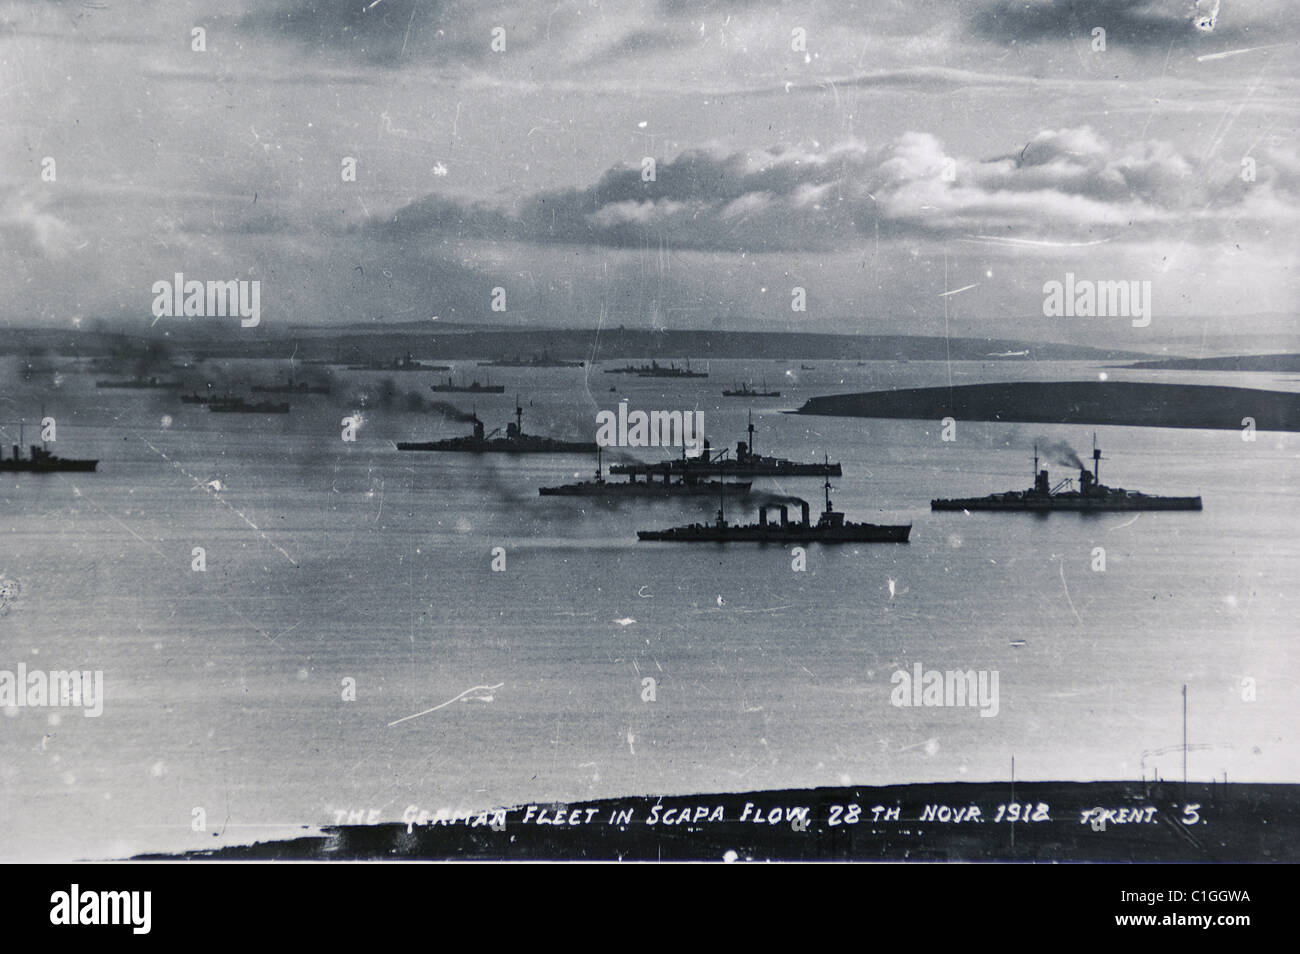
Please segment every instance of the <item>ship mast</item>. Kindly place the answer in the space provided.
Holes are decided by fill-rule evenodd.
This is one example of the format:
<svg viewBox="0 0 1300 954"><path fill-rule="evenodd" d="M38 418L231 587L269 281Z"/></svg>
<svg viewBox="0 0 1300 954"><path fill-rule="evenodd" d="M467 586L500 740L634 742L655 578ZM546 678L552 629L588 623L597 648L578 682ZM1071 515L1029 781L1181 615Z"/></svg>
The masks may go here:
<svg viewBox="0 0 1300 954"><path fill-rule="evenodd" d="M1100 486L1099 473L1099 461L1102 459L1101 452L1097 447L1096 434L1094 431L1093 438L1093 447L1092 456L1094 464L1094 483Z"/></svg>
<svg viewBox="0 0 1300 954"><path fill-rule="evenodd" d="M1034 462L1032 475L1034 484L1036 482L1039 469L1039 457L1037 449L1037 445L1035 442L1034 447L1034 454L1033 458Z"/></svg>
<svg viewBox="0 0 1300 954"><path fill-rule="evenodd" d="M831 501L829 495L831 487L829 479L829 464L828 455L824 455L824 462L826 466L825 473L825 481L824 485L825 497L825 509L828 514L832 512Z"/></svg>
<svg viewBox="0 0 1300 954"><path fill-rule="evenodd" d="M751 457L755 455L755 449L753 440L754 428L752 421L752 409L748 413L748 425L747 429L748 439L748 450Z"/></svg>

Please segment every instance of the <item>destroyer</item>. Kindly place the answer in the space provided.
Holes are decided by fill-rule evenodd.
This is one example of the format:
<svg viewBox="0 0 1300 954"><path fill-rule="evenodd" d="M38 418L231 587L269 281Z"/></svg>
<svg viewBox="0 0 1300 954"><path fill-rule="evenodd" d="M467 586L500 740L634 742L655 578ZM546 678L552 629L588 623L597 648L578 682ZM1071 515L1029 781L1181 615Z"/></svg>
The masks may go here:
<svg viewBox="0 0 1300 954"><path fill-rule="evenodd" d="M605 480L602 472L601 457L598 449L596 474L593 480L558 486L539 488L539 496L581 496L615 498L635 497L640 498L658 498L678 496L721 496L725 495L744 496L750 494L752 482L701 481L691 477L682 477L675 480L666 473L661 480L650 478L639 482L634 474L625 482L610 482Z"/></svg>
<svg viewBox="0 0 1300 954"><path fill-rule="evenodd" d="M825 510L815 525L810 523L808 502L795 498L788 498L790 502L797 502L802 510L799 522L789 521L787 504L765 504L759 509L759 524L733 525L728 523L720 506L714 524L697 524L657 531L637 531L640 541L701 542L849 543L888 542L907 543L912 525L880 525L844 521L844 514L833 510L829 494L831 486L828 478L825 483ZM779 522L768 522L768 510L774 508L779 511Z"/></svg>
<svg viewBox="0 0 1300 954"><path fill-rule="evenodd" d="M802 463L780 458L765 457L754 453L754 428L751 415L747 429L749 441L737 442L735 457L729 457L729 450L725 449L714 455L706 438L701 454L696 457L687 457L684 450L681 458L650 464L637 463L612 465L609 469L611 474L676 475L698 477L717 476L742 477L841 476L840 463Z"/></svg>
<svg viewBox="0 0 1300 954"><path fill-rule="evenodd" d="M755 390L750 387L748 383L743 383L731 389L724 389L721 396L728 397L781 397L781 391L768 390L764 381L762 390Z"/></svg>
<svg viewBox="0 0 1300 954"><path fill-rule="evenodd" d="M450 375L445 384L434 384L429 387L433 392L444 393L504 393L505 385L491 385L489 380L487 384L482 384L475 379L469 385L463 384L458 385L454 384Z"/></svg>
<svg viewBox="0 0 1300 954"><path fill-rule="evenodd" d="M1040 512L1059 511L1092 512L1156 510L1200 511L1203 505L1200 497L1171 497L1155 496L1102 485L1099 479L1099 462L1102 458L1094 435L1092 456L1094 469L1090 473L1085 466L1080 466L1077 490L1073 488L1073 478L1066 478L1053 488L1050 483L1048 469L1039 470L1038 447L1034 448L1034 484L1030 489L974 498L936 499L931 501L931 511L1031 511Z"/></svg>
<svg viewBox="0 0 1300 954"><path fill-rule="evenodd" d="M522 430L522 407L517 404L515 411L515 422L507 424L505 437L494 437L500 429L485 434L483 422L474 415L472 419L473 431L471 435L431 442L397 442L397 449L401 451L432 451L478 453L594 453L598 446L593 442L565 441L547 437L524 434Z"/></svg>

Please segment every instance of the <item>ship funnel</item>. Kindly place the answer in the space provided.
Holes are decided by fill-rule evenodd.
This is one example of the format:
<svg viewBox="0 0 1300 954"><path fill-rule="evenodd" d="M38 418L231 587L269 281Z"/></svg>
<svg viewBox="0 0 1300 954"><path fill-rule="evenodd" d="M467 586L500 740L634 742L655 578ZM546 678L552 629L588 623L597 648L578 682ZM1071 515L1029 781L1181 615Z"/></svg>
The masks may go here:
<svg viewBox="0 0 1300 954"><path fill-rule="evenodd" d="M759 526L764 528L768 525L767 516L767 511L766 507L760 507L759 512Z"/></svg>
<svg viewBox="0 0 1300 954"><path fill-rule="evenodd" d="M483 422L475 415L473 419L473 431L475 439L482 440L485 432Z"/></svg>
<svg viewBox="0 0 1300 954"><path fill-rule="evenodd" d="M780 505L779 509L780 511L780 517L781 525L783 528L788 526L788 508L784 505Z"/></svg>
<svg viewBox="0 0 1300 954"><path fill-rule="evenodd" d="M1050 494L1049 477L1049 473L1047 469L1043 469L1038 472L1035 483L1035 491L1042 494Z"/></svg>
<svg viewBox="0 0 1300 954"><path fill-rule="evenodd" d="M709 461L711 459L710 454L710 443L707 437L703 440L702 451L703 457L705 461Z"/></svg>

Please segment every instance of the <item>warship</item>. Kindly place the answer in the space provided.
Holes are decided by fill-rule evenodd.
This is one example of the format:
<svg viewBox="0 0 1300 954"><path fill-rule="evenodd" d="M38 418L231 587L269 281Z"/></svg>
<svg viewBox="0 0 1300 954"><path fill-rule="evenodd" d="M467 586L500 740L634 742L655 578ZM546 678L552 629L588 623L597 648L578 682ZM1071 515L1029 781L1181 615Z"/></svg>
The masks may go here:
<svg viewBox="0 0 1300 954"><path fill-rule="evenodd" d="M253 385L250 390L254 393L318 394L327 395L331 392L329 385L311 385L306 382L300 381L295 382L290 376L285 383L270 385Z"/></svg>
<svg viewBox="0 0 1300 954"><path fill-rule="evenodd" d="M738 441L734 458L729 456L728 448L713 455L708 439L703 442L702 453L697 457L687 457L684 447L680 458L649 464L637 463L612 465L609 469L611 474L677 475L695 477L717 476L750 477L840 476L842 472L840 463L802 463L780 458L764 457L754 452L754 427L751 414L748 426L748 441Z"/></svg>
<svg viewBox="0 0 1300 954"><path fill-rule="evenodd" d="M629 374L641 377L690 378L708 378L708 372L691 371L688 360L685 368L677 368L675 364L671 363L667 366L661 366L653 359L651 364L639 366L628 365L622 368L606 369L604 373L611 374Z"/></svg>
<svg viewBox="0 0 1300 954"><path fill-rule="evenodd" d="M808 502L797 498L786 498L788 503L797 503L802 511L798 522L789 520L787 503L768 503L760 507L758 524L734 525L727 522L721 504L713 524L695 524L663 530L638 531L638 539L642 541L695 542L853 543L884 542L907 543L912 525L879 525L845 521L843 513L834 511L830 498L831 485L828 477L825 483L825 509L816 524L810 523ZM769 509L779 510L779 522L768 521Z"/></svg>
<svg viewBox="0 0 1300 954"><path fill-rule="evenodd" d="M0 472L33 472L38 473L61 472L87 472L96 470L98 460L74 459L63 459L49 452L43 445L30 445L28 457L24 458L21 452L23 437L23 425L20 424L20 436L19 443L12 445L12 457L4 458L2 446L0 449Z"/></svg>
<svg viewBox="0 0 1300 954"><path fill-rule="evenodd" d="M124 380L99 380L95 382L95 387L103 389L161 389L165 390L180 389L183 385L177 381L160 380L156 377L142 378L138 377Z"/></svg>
<svg viewBox="0 0 1300 954"><path fill-rule="evenodd" d="M453 383L452 378L448 376L446 384L437 384L431 385L431 390L440 393L504 393L504 385L490 385L490 378L487 384L480 384L476 379L467 385L463 384L457 385Z"/></svg>
<svg viewBox="0 0 1300 954"><path fill-rule="evenodd" d="M483 422L474 414L471 419L473 430L472 434L443 440L426 442L397 442L398 451L420 451L486 453L595 453L597 446L594 441L568 441L522 433L522 409L517 400L514 422L507 424L505 437L495 437L499 432L499 428L485 434Z"/></svg>
<svg viewBox="0 0 1300 954"><path fill-rule="evenodd" d="M534 354L528 358L521 358L518 354L511 359L502 357L491 361L481 361L477 364L482 367L542 368L580 368L585 366L583 361L566 361L552 357L546 349L539 354Z"/></svg>
<svg viewBox="0 0 1300 954"><path fill-rule="evenodd" d="M1092 455L1093 471L1080 465L1077 490L1073 488L1074 478L1065 478L1053 488L1046 468L1039 470L1038 447L1034 447L1034 485L1025 491L1014 491L975 498L938 499L930 501L932 511L1021 511L1044 512L1057 511L1092 512L1170 510L1177 511L1202 511L1201 497L1174 497L1156 496L1102 485L1099 478L1099 463L1102 457L1094 434Z"/></svg>
<svg viewBox="0 0 1300 954"><path fill-rule="evenodd" d="M411 353L407 353L404 357L394 359L387 363L378 361L348 366L345 370L360 371L446 371L451 369L447 366L439 365L426 365L415 359Z"/></svg>
<svg viewBox="0 0 1300 954"><path fill-rule="evenodd" d="M767 390L765 380L762 384L763 390L754 390L746 383L739 384L731 389L724 389L721 396L730 397L781 397L781 391Z"/></svg>
<svg viewBox="0 0 1300 954"><path fill-rule="evenodd" d="M214 413L238 413L261 414L269 413L286 414L290 412L290 405L286 403L275 403L266 401L251 403L239 397L225 397L206 401L209 412Z"/></svg>
<svg viewBox="0 0 1300 954"><path fill-rule="evenodd" d="M594 480L580 482L553 487L539 487L539 496L581 496L617 498L629 497L656 498L679 496L725 495L744 496L750 494L752 482L701 481L688 476L674 480L666 473L660 481L650 478L639 482L634 474L626 482L608 482L603 476L600 453L598 448L597 465Z"/></svg>

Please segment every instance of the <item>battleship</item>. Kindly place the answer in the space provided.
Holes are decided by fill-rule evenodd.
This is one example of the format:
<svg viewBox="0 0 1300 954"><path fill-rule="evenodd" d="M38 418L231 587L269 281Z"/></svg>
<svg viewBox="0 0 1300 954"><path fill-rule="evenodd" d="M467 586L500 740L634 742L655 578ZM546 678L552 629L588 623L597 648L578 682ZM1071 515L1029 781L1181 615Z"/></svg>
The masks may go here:
<svg viewBox="0 0 1300 954"><path fill-rule="evenodd" d="M755 477L840 476L842 472L840 463L802 463L780 458L764 457L754 452L754 428L751 415L748 426L748 441L737 442L735 457L730 457L728 448L714 454L707 439L703 443L702 453L697 457L687 457L684 447L682 457L650 464L639 463L617 464L609 468L611 474L630 475L674 475L694 477Z"/></svg>
<svg viewBox="0 0 1300 954"><path fill-rule="evenodd" d="M443 440L426 442L399 442L395 445L399 451L423 451L479 453L593 453L598 449L594 441L568 441L522 433L522 408L517 402L515 410L515 421L507 424L505 437L496 437L500 429L485 434L483 422L474 414L471 419L473 434Z"/></svg>
<svg viewBox="0 0 1300 954"><path fill-rule="evenodd" d="M736 386L731 389L724 389L721 396L728 397L781 397L781 391L767 390L765 380L762 386L763 390L755 390L750 387L748 383L743 383Z"/></svg>
<svg viewBox="0 0 1300 954"><path fill-rule="evenodd" d="M1094 435L1092 456L1093 470L1080 465L1077 490L1073 488L1074 478L1066 478L1053 488L1046 468L1039 470L1038 447L1034 447L1034 485L1025 491L1015 491L975 498L937 499L931 501L931 511L1022 511L1045 512L1057 511L1094 512L1167 510L1172 511L1202 511L1201 497L1178 497L1156 496L1102 485L1099 478L1099 463L1102 457Z"/></svg>
<svg viewBox="0 0 1300 954"><path fill-rule="evenodd" d="M285 414L290 413L290 405L286 403L275 403L268 401L250 403L239 397L225 397L206 401L210 413L237 413L264 414L268 413Z"/></svg>
<svg viewBox="0 0 1300 954"><path fill-rule="evenodd" d="M528 358L521 358L518 354L511 358L500 358L489 361L481 361L477 364L482 367L540 368L581 368L585 366L583 361L567 361L552 357L548 351L544 350L539 354L534 354Z"/></svg>
<svg viewBox="0 0 1300 954"><path fill-rule="evenodd" d="M487 384L482 384L475 379L469 384L454 384L451 377L447 377L446 384L433 384L430 388L433 392L444 393L504 393L505 385L490 385L490 378Z"/></svg>
<svg viewBox="0 0 1300 954"><path fill-rule="evenodd" d="M39 473L62 472L85 472L96 471L98 459L64 459L48 451L46 447L39 445L31 445L26 459L22 455L23 427L20 423L20 434L19 443L12 445L12 457L4 458L2 446L0 449L0 472L30 472Z"/></svg>
<svg viewBox="0 0 1300 954"><path fill-rule="evenodd" d="M695 524L662 530L638 531L639 541L697 542L828 543L908 542L911 525L880 525L845 521L843 512L834 511L830 497L831 486L828 477L825 483L825 509L816 524L810 523L808 502L797 498L786 498L787 503L769 503L760 507L758 524L734 525L727 522L721 505L713 524ZM799 504L801 515L797 522L790 520L788 503ZM773 509L779 511L779 522L768 520L768 512Z"/></svg>
<svg viewBox="0 0 1300 954"><path fill-rule="evenodd" d="M302 381L296 381L290 376L284 384L262 385L256 384L251 387L252 393L316 394L328 395L331 388L327 385L312 385Z"/></svg>
<svg viewBox="0 0 1300 954"><path fill-rule="evenodd" d="M609 374L628 374L641 377L691 378L708 378L708 372L692 371L687 360L685 368L679 368L673 363L663 367L653 360L650 364L638 366L630 365L620 368L606 369L604 373Z"/></svg>
<svg viewBox="0 0 1300 954"><path fill-rule="evenodd" d="M659 480L651 478L641 481L633 475L625 482L606 481L603 475L600 454L598 449L596 473L593 480L551 487L539 487L539 496L581 496L615 498L635 497L642 498L657 498L679 496L744 496L750 494L752 482L703 481L684 476L674 480L671 475L666 474Z"/></svg>

